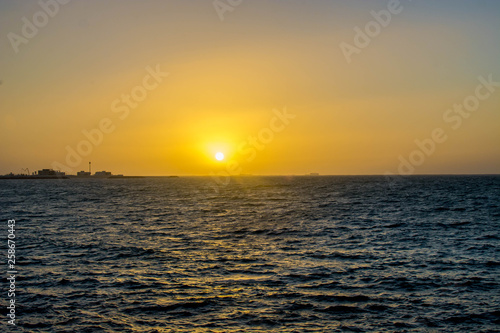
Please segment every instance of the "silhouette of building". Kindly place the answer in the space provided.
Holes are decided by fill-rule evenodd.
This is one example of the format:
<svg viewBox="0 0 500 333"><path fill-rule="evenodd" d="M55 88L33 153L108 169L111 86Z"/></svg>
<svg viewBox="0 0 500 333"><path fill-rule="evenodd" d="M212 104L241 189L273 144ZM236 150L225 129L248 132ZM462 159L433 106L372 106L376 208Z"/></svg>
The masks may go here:
<svg viewBox="0 0 500 333"><path fill-rule="evenodd" d="M94 174L95 177L108 177L112 176L112 173L111 172L103 171L99 171Z"/></svg>
<svg viewBox="0 0 500 333"><path fill-rule="evenodd" d="M38 170L37 175L40 176L64 176L65 174L65 172L58 171L51 169L41 169L43 170Z"/></svg>
<svg viewBox="0 0 500 333"><path fill-rule="evenodd" d="M77 176L80 177L87 177L91 176L91 173L89 173L91 172L81 171L77 173Z"/></svg>

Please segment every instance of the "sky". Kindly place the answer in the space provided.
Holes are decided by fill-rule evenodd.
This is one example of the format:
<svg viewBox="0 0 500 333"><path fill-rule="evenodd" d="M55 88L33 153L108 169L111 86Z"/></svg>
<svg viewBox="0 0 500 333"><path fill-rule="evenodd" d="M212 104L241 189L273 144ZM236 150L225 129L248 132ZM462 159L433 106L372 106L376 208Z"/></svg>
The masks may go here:
<svg viewBox="0 0 500 333"><path fill-rule="evenodd" d="M299 175L313 173L329 175L403 174L500 174L500 2L495 0L391 1L283 0L143 0L66 0L16 1L0 0L0 174L55 168L73 174L92 165L93 172L103 170L126 175ZM220 162L214 156L220 151L226 157Z"/></svg>

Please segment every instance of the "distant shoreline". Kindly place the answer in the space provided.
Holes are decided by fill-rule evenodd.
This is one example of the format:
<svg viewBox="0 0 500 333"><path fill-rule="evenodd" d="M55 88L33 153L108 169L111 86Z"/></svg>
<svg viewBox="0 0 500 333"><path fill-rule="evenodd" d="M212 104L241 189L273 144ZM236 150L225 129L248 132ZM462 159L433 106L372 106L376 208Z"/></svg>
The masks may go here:
<svg viewBox="0 0 500 333"><path fill-rule="evenodd" d="M50 179L119 179L142 178L147 178L147 176L119 176L99 177L91 176L87 177L71 176L35 176L37 175L31 176L24 176L20 175L10 176L6 175L8 176L0 176L0 179L4 179L25 180ZM177 177L175 176L166 176L169 177Z"/></svg>
<svg viewBox="0 0 500 333"><path fill-rule="evenodd" d="M209 175L166 176L110 176L106 177L86 176L85 177L72 175L58 176L18 175L4 175L0 176L0 180L4 179L13 180L29 180L72 179L86 180L93 179L128 179L151 178L171 178L212 177ZM421 177L447 177L452 176L456 177L465 176L500 176L500 174L425 174L403 175L392 175L388 176L384 175L310 175L306 174L304 175L237 175L231 176L231 178L250 177L299 177L310 178L333 177L387 177L391 178Z"/></svg>

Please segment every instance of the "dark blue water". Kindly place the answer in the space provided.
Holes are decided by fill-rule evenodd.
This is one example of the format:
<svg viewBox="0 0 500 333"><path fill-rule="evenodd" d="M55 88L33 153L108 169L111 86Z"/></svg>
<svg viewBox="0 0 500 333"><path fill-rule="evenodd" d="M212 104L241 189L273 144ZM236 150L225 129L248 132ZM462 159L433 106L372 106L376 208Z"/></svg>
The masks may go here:
<svg viewBox="0 0 500 333"><path fill-rule="evenodd" d="M17 328L7 327L5 314L1 330L24 332L409 332L500 332L500 176L414 176L389 183L382 177L252 177L236 178L217 193L208 189L213 181L209 178L169 178L69 180L0 180L2 251L6 254L7 219L16 219L17 291ZM7 303L6 282L0 301L3 310Z"/></svg>

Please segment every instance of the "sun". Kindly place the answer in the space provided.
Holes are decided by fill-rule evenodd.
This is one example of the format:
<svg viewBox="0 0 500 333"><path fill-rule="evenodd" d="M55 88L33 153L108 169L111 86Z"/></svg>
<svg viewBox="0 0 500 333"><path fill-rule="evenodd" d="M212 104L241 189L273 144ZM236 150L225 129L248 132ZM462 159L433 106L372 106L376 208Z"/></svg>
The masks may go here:
<svg viewBox="0 0 500 333"><path fill-rule="evenodd" d="M215 156L215 157L218 161L222 161L224 158L225 157L223 153L221 152L217 152Z"/></svg>

